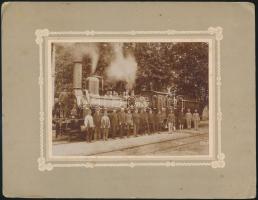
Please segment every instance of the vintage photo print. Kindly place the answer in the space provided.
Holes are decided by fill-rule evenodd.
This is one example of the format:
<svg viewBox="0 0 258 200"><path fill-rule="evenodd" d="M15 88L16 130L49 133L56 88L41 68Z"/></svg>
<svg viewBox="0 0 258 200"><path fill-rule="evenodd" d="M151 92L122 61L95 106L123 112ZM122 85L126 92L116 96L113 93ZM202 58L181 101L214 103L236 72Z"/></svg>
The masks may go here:
<svg viewBox="0 0 258 200"><path fill-rule="evenodd" d="M40 61L40 70L41 124L41 155L38 161L40 170L50 170L54 167L71 166L82 166L86 167L103 166L131 166L143 165L188 166L197 165L217 167L225 167L224 155L221 151L220 126L221 117L220 100L220 86L221 82L219 65L220 59L220 41L222 37L222 27L211 27L207 30L193 32L179 31L142 32L133 31L129 32L51 32L46 29L36 31L37 37L36 41L39 45Z"/></svg>

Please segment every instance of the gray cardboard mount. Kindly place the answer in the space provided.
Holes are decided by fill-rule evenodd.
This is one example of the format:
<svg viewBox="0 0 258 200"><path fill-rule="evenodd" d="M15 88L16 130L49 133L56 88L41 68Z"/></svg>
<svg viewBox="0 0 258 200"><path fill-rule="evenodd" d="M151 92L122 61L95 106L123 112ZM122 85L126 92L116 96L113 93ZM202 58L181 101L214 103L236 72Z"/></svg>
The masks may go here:
<svg viewBox="0 0 258 200"><path fill-rule="evenodd" d="M68 197L72 198L95 197L137 197L168 198L250 198L256 196L255 131L256 127L255 118L255 45L254 5L250 3L176 3L162 2L144 3L140 2L128 3L105 3L101 2L89 3L53 3L35 2L19 3L15 2L2 4L2 41L3 125L3 192L6 197ZM72 31L91 30L102 31L155 30L206 30L211 26L221 26L223 30L223 38L221 45L222 88L221 92L223 117L222 124L222 149L226 156L226 164L224 168L214 169L210 167L137 167L133 168L123 167L100 167L91 169L79 168L58 168L51 171L39 172L37 160L39 156L39 88L38 84L39 68L39 59L38 46L35 42L35 30L45 28L54 31Z"/></svg>

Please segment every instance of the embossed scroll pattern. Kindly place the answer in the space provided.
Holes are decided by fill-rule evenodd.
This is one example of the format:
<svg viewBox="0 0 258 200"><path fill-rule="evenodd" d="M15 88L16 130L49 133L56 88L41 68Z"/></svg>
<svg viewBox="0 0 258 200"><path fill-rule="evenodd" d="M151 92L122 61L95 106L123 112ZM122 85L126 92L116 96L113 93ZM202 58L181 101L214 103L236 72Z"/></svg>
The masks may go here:
<svg viewBox="0 0 258 200"><path fill-rule="evenodd" d="M124 167L122 166L133 168L137 166L163 166L167 167L188 166L209 166L213 168L221 168L225 167L225 154L221 150L221 123L222 119L221 102L221 73L220 42L223 38L223 29L220 27L209 27L208 30L200 31L178 31L174 30L158 31L134 31L136 30L128 31L92 31L94 30L81 31L52 32L47 29L39 29L35 31L36 38L36 42L39 47L39 76L38 80L40 97L40 109L39 113L40 131L40 156L37 161L38 161L38 167L40 171L49 171L56 167L82 167L86 168L103 167ZM215 160L198 162L174 161L169 160L164 162L135 162L111 163L86 162L80 163L54 163L47 161L44 155L45 148L44 143L44 130L45 117L44 108L44 91L43 60L43 44L45 39L51 36L57 37L66 35L85 36L110 35L129 35L127 36L144 35L189 35L189 37L192 35L210 35L215 37L216 51L216 77L217 99L217 138L218 148L217 155Z"/></svg>

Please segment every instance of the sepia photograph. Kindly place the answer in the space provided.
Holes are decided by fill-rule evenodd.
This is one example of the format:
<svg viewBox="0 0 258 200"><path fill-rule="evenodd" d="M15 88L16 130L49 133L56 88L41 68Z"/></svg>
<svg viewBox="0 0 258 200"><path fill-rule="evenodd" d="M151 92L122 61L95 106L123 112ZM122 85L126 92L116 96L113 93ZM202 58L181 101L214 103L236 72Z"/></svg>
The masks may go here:
<svg viewBox="0 0 258 200"><path fill-rule="evenodd" d="M5 198L36 198L106 199L243 199L256 198L256 144L255 41L255 5L250 2L128 2L65 2L5 2L2 6L2 108L2 193Z"/></svg>
<svg viewBox="0 0 258 200"><path fill-rule="evenodd" d="M52 131L50 135L52 147L52 156L62 157L69 156L203 156L209 156L209 41L166 41L119 42L77 42L69 41L51 42L51 87Z"/></svg>

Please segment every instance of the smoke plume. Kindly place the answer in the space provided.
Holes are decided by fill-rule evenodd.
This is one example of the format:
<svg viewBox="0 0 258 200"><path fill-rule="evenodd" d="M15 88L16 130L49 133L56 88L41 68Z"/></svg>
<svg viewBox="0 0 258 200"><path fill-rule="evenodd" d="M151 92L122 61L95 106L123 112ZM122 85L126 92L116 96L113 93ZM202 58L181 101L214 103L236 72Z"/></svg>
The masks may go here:
<svg viewBox="0 0 258 200"><path fill-rule="evenodd" d="M126 81L127 85L127 88L130 89L132 88L135 82L137 69L137 64L134 57L131 55L124 57L123 52L123 44L121 43L115 43L113 46L115 54L115 58L108 68L107 69L107 77L112 80L115 81Z"/></svg>
<svg viewBox="0 0 258 200"><path fill-rule="evenodd" d="M74 59L74 61L80 61L80 63L85 55L89 56L91 60L91 73L94 73L96 69L99 57L99 53L98 48L96 45L97 44L89 43L68 43L60 43L57 45L61 45L71 53Z"/></svg>

